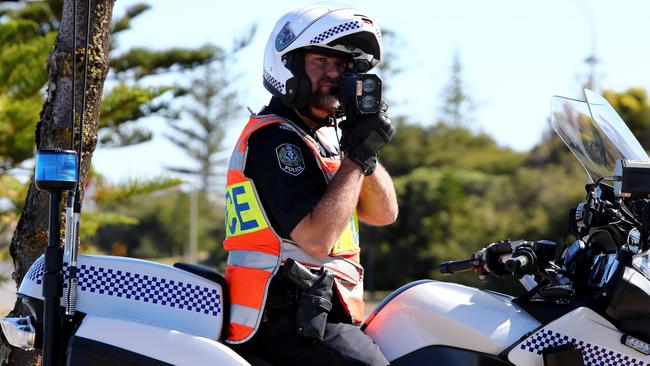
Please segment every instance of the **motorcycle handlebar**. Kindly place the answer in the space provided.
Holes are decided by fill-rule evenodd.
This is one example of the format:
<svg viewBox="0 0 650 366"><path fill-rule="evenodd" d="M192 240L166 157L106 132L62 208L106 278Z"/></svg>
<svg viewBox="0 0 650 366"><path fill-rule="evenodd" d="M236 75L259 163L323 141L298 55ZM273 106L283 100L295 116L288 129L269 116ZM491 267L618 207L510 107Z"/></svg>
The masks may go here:
<svg viewBox="0 0 650 366"><path fill-rule="evenodd" d="M504 269L509 272L513 273L524 267L528 265L529 261L529 260L528 256L524 255L520 255L518 256L512 257L506 260L504 264Z"/></svg>
<svg viewBox="0 0 650 366"><path fill-rule="evenodd" d="M453 274L458 272L462 272L472 270L475 268L475 259L467 259L465 260L449 261L441 263L439 266L439 272L443 274Z"/></svg>

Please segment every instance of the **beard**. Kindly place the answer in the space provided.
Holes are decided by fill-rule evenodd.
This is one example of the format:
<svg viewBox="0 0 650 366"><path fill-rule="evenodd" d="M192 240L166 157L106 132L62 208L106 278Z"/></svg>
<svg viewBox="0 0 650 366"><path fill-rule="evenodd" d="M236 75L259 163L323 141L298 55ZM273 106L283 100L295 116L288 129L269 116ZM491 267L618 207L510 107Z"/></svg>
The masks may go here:
<svg viewBox="0 0 650 366"><path fill-rule="evenodd" d="M331 87L321 86L322 85L337 85L336 81L332 79L328 78L324 78L319 81L318 86L312 94L310 102L310 107L318 110L327 111L330 115L334 109L337 109L340 105L337 95L331 95L330 92Z"/></svg>

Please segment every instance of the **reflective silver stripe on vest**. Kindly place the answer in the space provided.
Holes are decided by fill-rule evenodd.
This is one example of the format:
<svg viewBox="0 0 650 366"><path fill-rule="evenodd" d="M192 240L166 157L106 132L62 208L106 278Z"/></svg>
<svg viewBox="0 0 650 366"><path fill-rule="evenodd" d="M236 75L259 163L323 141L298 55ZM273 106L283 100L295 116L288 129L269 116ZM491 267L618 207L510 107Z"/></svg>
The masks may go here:
<svg viewBox="0 0 650 366"><path fill-rule="evenodd" d="M340 257L334 257L318 258L311 256L305 252L296 245L292 243L283 241L281 245L282 246L281 255L281 260L286 260L287 258L291 258L299 262L307 265L320 267L323 266L331 271L335 275L354 285L361 285L363 282L363 267L353 261Z"/></svg>
<svg viewBox="0 0 650 366"><path fill-rule="evenodd" d="M244 167L245 155L246 151L242 152L241 147L243 140L239 139L237 143L230 158L229 165L229 170L234 170L243 171ZM262 125L278 122L284 122L284 120L276 116L270 116L262 119L254 123L249 126L243 131L241 136L246 136L246 141L248 138L250 133L251 133Z"/></svg>
<svg viewBox="0 0 650 366"><path fill-rule="evenodd" d="M278 262L278 257L273 255L267 254L262 252L246 250L231 250L229 252L227 264L229 266L241 266L273 272Z"/></svg>
<svg viewBox="0 0 650 366"><path fill-rule="evenodd" d="M244 169L244 159L245 155L244 153L239 151L240 149L241 143L237 143L233 152L230 158L228 169L229 170L243 171Z"/></svg>
<svg viewBox="0 0 650 366"><path fill-rule="evenodd" d="M230 315L230 322L247 326L253 328L255 328L257 324L258 318L262 313L257 309L241 305L231 304L230 307L231 312Z"/></svg>
<svg viewBox="0 0 650 366"><path fill-rule="evenodd" d="M276 116L271 116L262 119L252 124L243 130L245 131L242 132L242 136L247 136L260 126L266 124L273 122L280 122L285 120L281 118Z"/></svg>

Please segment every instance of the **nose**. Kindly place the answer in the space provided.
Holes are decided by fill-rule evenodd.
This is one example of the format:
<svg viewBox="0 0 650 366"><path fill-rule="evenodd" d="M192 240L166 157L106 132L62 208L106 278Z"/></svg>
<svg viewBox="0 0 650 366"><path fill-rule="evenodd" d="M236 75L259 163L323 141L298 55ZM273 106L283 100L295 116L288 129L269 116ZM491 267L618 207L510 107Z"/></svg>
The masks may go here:
<svg viewBox="0 0 650 366"><path fill-rule="evenodd" d="M334 79L338 78L338 77L342 72L340 63L332 61L326 63L325 74L329 77Z"/></svg>

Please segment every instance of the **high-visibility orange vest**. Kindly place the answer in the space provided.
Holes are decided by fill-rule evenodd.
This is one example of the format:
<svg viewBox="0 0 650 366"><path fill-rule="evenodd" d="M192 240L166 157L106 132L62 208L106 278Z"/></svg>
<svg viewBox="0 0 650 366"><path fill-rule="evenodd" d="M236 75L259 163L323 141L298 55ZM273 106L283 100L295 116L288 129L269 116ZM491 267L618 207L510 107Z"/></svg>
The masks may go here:
<svg viewBox="0 0 650 366"><path fill-rule="evenodd" d="M335 286L340 299L352 323L359 324L363 319L363 269L359 263L358 219L355 212L349 223L327 258L316 258L309 255L288 239L281 238L270 225L253 181L244 175L248 147L247 142L252 133L258 129L273 123L280 123L285 128L295 131L306 142L324 175L326 182L330 181L340 166L340 159L322 157L319 151L318 143L310 136L290 121L274 115L252 116L240 135L231 157L227 175L226 200L226 238L223 246L229 252L225 275L230 291L230 322L228 326L227 342L234 344L246 342L254 335L260 324L271 279L281 265L287 258L291 258L309 267L315 268L326 267L335 277Z"/></svg>

